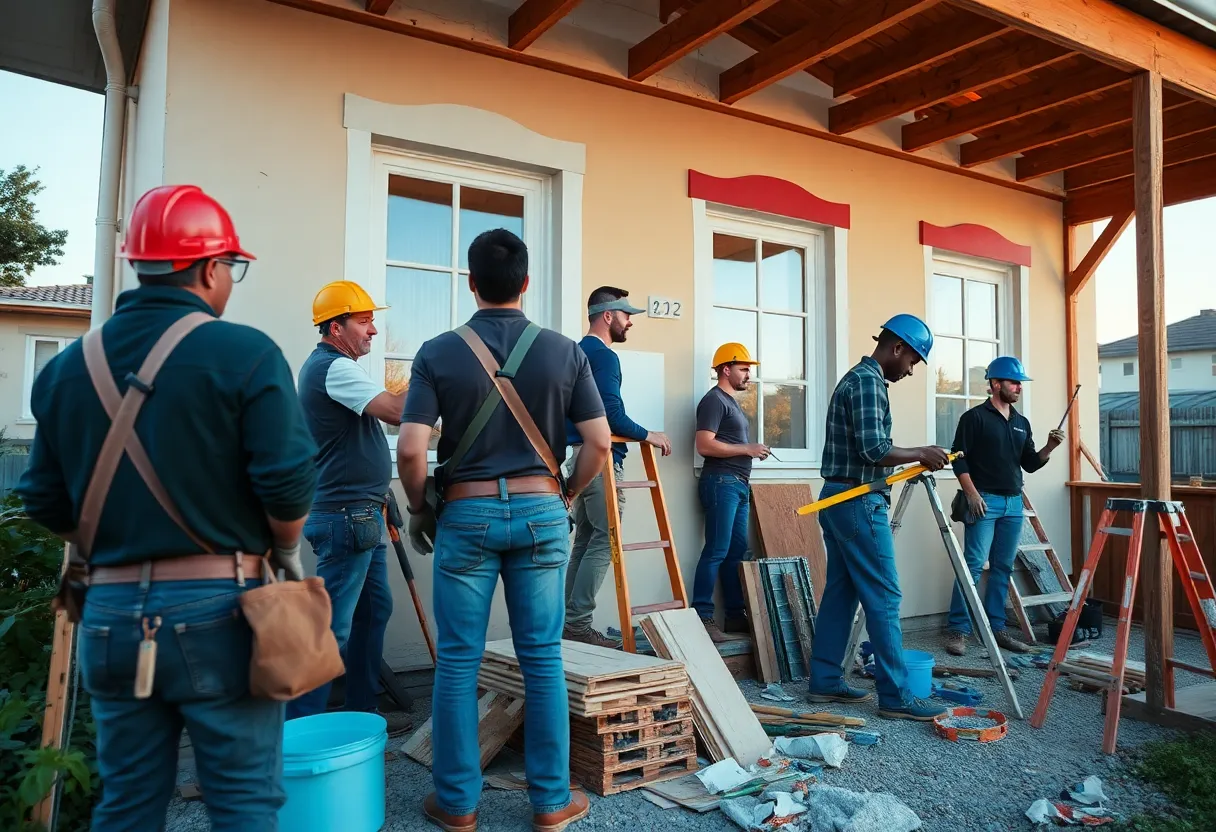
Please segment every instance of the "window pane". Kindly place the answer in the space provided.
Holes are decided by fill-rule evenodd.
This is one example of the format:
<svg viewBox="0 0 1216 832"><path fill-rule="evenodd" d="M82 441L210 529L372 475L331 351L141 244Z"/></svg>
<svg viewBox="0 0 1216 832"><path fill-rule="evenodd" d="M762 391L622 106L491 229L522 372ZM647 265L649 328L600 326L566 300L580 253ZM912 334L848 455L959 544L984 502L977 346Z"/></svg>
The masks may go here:
<svg viewBox="0 0 1216 832"><path fill-rule="evenodd" d="M761 329L761 349L759 359L763 362L756 371L760 378L778 380L805 379L805 319L791 316L763 314Z"/></svg>
<svg viewBox="0 0 1216 832"><path fill-rule="evenodd" d="M713 350L723 343L732 342L742 343L754 357L757 353L757 314L753 312L714 308L711 338Z"/></svg>
<svg viewBox="0 0 1216 832"><path fill-rule="evenodd" d="M433 182L390 174L389 184L387 234L387 259L428 265L451 266L452 224L452 186L447 183Z"/></svg>
<svg viewBox="0 0 1216 832"><path fill-rule="evenodd" d="M802 312L806 309L804 301L805 269L805 254L801 248L768 242L762 242L761 282L762 298L760 306L770 309Z"/></svg>
<svg viewBox="0 0 1216 832"><path fill-rule="evenodd" d="M389 393L397 394L407 390L413 361L387 358L385 362L385 369L384 386ZM397 436L399 432L399 426L381 423L387 436Z"/></svg>
<svg viewBox="0 0 1216 832"><path fill-rule="evenodd" d="M938 397L935 402L936 408L936 444L947 449L952 445L956 428L961 415L970 407L967 399Z"/></svg>
<svg viewBox="0 0 1216 832"><path fill-rule="evenodd" d="M451 328L451 273L392 267L387 267L387 305L391 307L386 313L388 322L384 328L385 351L390 354L413 356L423 342Z"/></svg>
<svg viewBox="0 0 1216 832"><path fill-rule="evenodd" d="M774 448L806 449L807 445L806 424L806 387L799 385L764 384L763 389L764 417L764 443Z"/></svg>
<svg viewBox="0 0 1216 832"><path fill-rule="evenodd" d="M718 304L753 307L757 305L757 280L755 258L756 241L714 233L714 291L713 302Z"/></svg>
<svg viewBox="0 0 1216 832"><path fill-rule="evenodd" d="M759 424L757 416L757 401L759 385L752 383L746 389L738 394L737 401L749 421L748 442L753 443L759 442L758 436Z"/></svg>
<svg viewBox="0 0 1216 832"><path fill-rule="evenodd" d="M935 389L937 393L963 394L963 361L962 340L953 338L940 338L935 341L931 355L934 367Z"/></svg>
<svg viewBox="0 0 1216 832"><path fill-rule="evenodd" d="M966 287L967 295L967 336L993 340L997 339L997 287L993 284L976 281L967 281Z"/></svg>
<svg viewBox="0 0 1216 832"><path fill-rule="evenodd" d="M468 248L477 235L487 230L504 228L523 239L524 196L516 194L505 194L461 186L460 192L459 247L460 268L468 268Z"/></svg>
<svg viewBox="0 0 1216 832"><path fill-rule="evenodd" d="M457 312L456 319L457 325L467 322L477 310L475 294L468 287L469 276L465 274L458 274L456 279L458 283L457 290Z"/></svg>
<svg viewBox="0 0 1216 832"><path fill-rule="evenodd" d="M956 278L933 275L933 302L931 326L936 334L963 334L962 325L962 280Z"/></svg>
<svg viewBox="0 0 1216 832"><path fill-rule="evenodd" d="M34 341L34 355L33 378L37 378L48 362L56 356L60 350L58 341L40 340Z"/></svg>
<svg viewBox="0 0 1216 832"><path fill-rule="evenodd" d="M969 395L985 395L987 391L986 370L989 363L996 358L996 345L984 342L967 341L968 352L967 361L969 386L967 391Z"/></svg>

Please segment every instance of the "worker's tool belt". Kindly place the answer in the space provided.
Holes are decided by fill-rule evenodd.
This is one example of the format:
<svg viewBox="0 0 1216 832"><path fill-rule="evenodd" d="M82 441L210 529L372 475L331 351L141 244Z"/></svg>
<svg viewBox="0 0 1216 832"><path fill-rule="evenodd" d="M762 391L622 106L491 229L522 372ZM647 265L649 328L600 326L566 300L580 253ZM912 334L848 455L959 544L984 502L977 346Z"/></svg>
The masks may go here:
<svg viewBox="0 0 1216 832"><path fill-rule="evenodd" d="M536 476L525 476L504 479L507 494L547 494L560 495L562 492L559 483L550 477ZM496 497L500 495L500 482L496 480L460 482L447 486L445 493L445 501L449 502L464 499L480 497Z"/></svg>
<svg viewBox="0 0 1216 832"><path fill-rule="evenodd" d="M153 467L134 426L141 407L154 390L154 380L163 363L182 340L197 327L217 319L207 313L195 312L178 319L157 340L137 372L128 374L126 393L120 393L107 361L100 327L92 330L81 341L89 378L111 422L86 488L69 557L53 607L64 610L72 622L81 620L88 585L171 580L231 579L242 585L247 577L263 579L262 585L240 594L240 607L254 635L249 671L250 693L259 697L280 700L292 699L341 675L345 670L331 626L332 607L322 579L315 577L289 582L276 580L268 557L242 554L219 554L187 525ZM89 568L88 563L103 510L117 467L125 453L156 501L177 526L205 553L123 566Z"/></svg>
<svg viewBox="0 0 1216 832"><path fill-rule="evenodd" d="M825 478L825 482L848 485L854 487L860 486L862 484L860 480L852 478L829 477Z"/></svg>

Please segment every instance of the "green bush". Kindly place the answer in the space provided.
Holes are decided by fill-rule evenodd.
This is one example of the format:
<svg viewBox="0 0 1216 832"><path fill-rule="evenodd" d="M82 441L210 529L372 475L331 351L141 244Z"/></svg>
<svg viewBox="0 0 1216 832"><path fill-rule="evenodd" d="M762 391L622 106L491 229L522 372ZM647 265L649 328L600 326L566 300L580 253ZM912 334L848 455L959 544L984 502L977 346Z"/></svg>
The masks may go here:
<svg viewBox="0 0 1216 832"><path fill-rule="evenodd" d="M50 600L55 593L63 556L63 542L27 518L14 494L0 501L0 633L0 830L39 830L43 826L28 820L31 808L47 793L58 776L64 776L57 828L65 832L88 829L93 793L99 786L95 757L95 727L85 693L79 691L68 749L41 748L41 739L54 626Z"/></svg>
<svg viewBox="0 0 1216 832"><path fill-rule="evenodd" d="M1160 815L1140 815L1130 820L1123 828L1137 832L1209 832L1216 829L1216 735L1201 733L1178 740L1149 743L1143 749L1143 758L1135 767L1134 772L1138 777L1159 787L1181 810L1178 816Z"/></svg>

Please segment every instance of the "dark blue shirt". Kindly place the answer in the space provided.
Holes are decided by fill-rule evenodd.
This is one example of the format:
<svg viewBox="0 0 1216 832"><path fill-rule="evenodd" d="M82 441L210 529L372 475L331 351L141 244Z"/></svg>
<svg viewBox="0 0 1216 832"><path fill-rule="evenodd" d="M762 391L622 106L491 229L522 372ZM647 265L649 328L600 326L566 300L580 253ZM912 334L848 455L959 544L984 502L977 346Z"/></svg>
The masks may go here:
<svg viewBox="0 0 1216 832"><path fill-rule="evenodd" d="M639 441L646 439L649 431L635 422L626 414L621 392L622 377L619 356L596 336L586 335L578 342L589 363L594 381L602 400L611 432L615 435ZM567 442L571 445L581 445L582 439L571 421L566 421ZM627 453L627 446L622 443L612 443L613 460L618 464L622 463Z"/></svg>
<svg viewBox="0 0 1216 832"><path fill-rule="evenodd" d="M259 329L219 320L204 324L185 337L163 365L138 416L135 430L160 478L188 526L219 553L263 553L273 545L266 515L290 522L308 513L317 479L312 460L317 449L305 425L289 366L277 345ZM82 500L110 423L88 375L79 339L48 363L34 382L30 405L38 423L28 466L16 489L31 518L60 535L76 529ZM199 548L162 510L125 454L120 462L102 513L89 562L98 565L116 565L197 553ZM173 322L191 312L213 310L192 292L172 287L143 287L120 294L114 315L103 325L104 350L120 393L126 393L128 373L136 371L158 338Z"/></svg>
<svg viewBox="0 0 1216 832"><path fill-rule="evenodd" d="M749 443L750 422L736 399L716 385L701 398L696 410L696 431L713 431L715 440L728 444L744 445ZM750 480L753 458L745 453L737 456L723 457L704 457L702 476L716 474L734 474L746 481Z"/></svg>
<svg viewBox="0 0 1216 832"><path fill-rule="evenodd" d="M976 489L981 492L1007 496L1020 496L1023 485L1023 472L1034 473L1046 464L1035 449L1030 423L1024 416L1011 406L1008 420L989 399L965 412L960 419L952 447L952 451L962 451L965 455L953 461L953 469L956 475L969 474Z"/></svg>
<svg viewBox="0 0 1216 832"><path fill-rule="evenodd" d="M877 361L867 355L843 376L832 394L827 411L826 433L821 472L823 477L856 480L862 483L883 479L894 469L877 465L892 449L892 420L888 396L889 386Z"/></svg>

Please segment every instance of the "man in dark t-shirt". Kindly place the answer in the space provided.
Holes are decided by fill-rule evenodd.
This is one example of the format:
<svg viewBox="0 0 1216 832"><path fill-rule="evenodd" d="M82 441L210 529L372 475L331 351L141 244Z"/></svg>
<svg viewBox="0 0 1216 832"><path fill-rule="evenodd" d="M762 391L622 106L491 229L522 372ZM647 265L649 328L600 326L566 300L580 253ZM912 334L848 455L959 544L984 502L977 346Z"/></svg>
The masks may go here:
<svg viewBox="0 0 1216 832"><path fill-rule="evenodd" d="M475 830L482 783L478 737L477 679L494 592L501 577L525 694L525 757L534 828L559 828L588 815L587 794L570 790L568 698L562 660L561 639L565 608L565 575L570 555L568 504L602 470L610 449L610 426L586 356L573 340L529 322L522 311L521 298L528 285L528 252L522 240L500 228L480 234L469 247L470 286L479 309L466 325L424 342L415 356L398 441L398 471L410 511L410 541L422 553L434 552L433 597L437 634L432 726L434 792L423 801L423 812L431 822L447 830ZM443 421L437 454L438 518L427 496L427 451L432 427ZM563 483L557 461L565 457L567 418L581 437L583 447L568 482ZM504 402L490 374L511 380ZM521 423L535 429L533 441Z"/></svg>
<svg viewBox="0 0 1216 832"><path fill-rule="evenodd" d="M699 497L705 513L705 543L695 572L692 603L712 640L719 643L729 639L728 633L747 633L748 627L738 565L748 553L748 527L750 508L749 483L752 459L766 459L770 450L763 444L749 443L749 420L734 397L750 384L751 367L757 365L743 344L727 343L718 348L712 360L718 383L701 399L696 412L696 450L704 459L699 485ZM716 625L713 593L720 574L725 612L724 629Z"/></svg>

